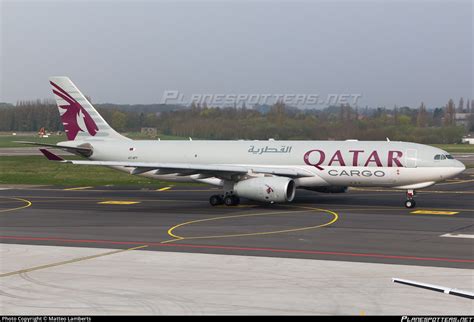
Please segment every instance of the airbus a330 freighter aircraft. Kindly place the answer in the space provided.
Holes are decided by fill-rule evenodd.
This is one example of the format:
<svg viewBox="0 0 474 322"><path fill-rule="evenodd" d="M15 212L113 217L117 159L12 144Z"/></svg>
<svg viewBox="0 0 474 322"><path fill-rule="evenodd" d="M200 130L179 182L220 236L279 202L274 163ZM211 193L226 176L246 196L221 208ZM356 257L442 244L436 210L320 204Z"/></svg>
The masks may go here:
<svg viewBox="0 0 474 322"><path fill-rule="evenodd" d="M211 205L224 204L228 206L237 205L240 197L263 202L292 202L298 188L330 193L345 193L348 187L389 187L406 191L406 208L413 208L415 191L455 176L465 170L465 166L443 150L433 147L414 143L386 141L278 141L274 140L262 141L200 141L186 141L132 140L121 135L111 128L68 77L51 77L50 81L68 140L55 145L37 144L63 149L82 156L89 160L65 160L45 149L40 149L49 160L80 165L96 165L112 167L129 173L166 181L199 182L222 187L223 193L210 196Z"/></svg>

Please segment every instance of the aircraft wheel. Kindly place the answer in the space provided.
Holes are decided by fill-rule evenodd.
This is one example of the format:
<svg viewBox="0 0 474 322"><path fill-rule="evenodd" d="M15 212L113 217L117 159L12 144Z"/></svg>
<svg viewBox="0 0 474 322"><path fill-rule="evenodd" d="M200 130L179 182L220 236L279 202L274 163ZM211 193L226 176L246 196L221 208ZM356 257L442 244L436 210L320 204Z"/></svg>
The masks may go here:
<svg viewBox="0 0 474 322"><path fill-rule="evenodd" d="M239 202L239 198L231 195L229 195L224 198L224 204L227 206L234 206L238 204Z"/></svg>
<svg viewBox="0 0 474 322"><path fill-rule="evenodd" d="M240 198L236 196L233 196L234 200L234 205L239 205L240 203Z"/></svg>
<svg viewBox="0 0 474 322"><path fill-rule="evenodd" d="M409 199L405 201L405 207L408 208L414 208L416 205L416 203L414 199Z"/></svg>
<svg viewBox="0 0 474 322"><path fill-rule="evenodd" d="M223 200L221 196L219 195L212 195L209 200L210 204L213 206L215 206L223 204Z"/></svg>

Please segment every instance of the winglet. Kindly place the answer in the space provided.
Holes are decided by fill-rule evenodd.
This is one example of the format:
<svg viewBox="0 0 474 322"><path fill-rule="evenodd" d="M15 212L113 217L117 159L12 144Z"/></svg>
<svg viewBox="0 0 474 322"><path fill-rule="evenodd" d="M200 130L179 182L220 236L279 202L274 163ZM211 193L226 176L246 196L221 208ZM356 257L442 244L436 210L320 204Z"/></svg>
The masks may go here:
<svg viewBox="0 0 474 322"><path fill-rule="evenodd" d="M64 159L57 155L53 153L46 149L39 149L44 155L48 160L53 161L65 161Z"/></svg>

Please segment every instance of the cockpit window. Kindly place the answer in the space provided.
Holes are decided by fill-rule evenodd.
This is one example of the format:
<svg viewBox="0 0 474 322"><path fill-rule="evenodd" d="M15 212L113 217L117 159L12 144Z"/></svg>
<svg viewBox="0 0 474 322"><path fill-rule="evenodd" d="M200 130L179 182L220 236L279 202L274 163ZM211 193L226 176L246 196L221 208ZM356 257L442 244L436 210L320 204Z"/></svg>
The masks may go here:
<svg viewBox="0 0 474 322"><path fill-rule="evenodd" d="M439 154L437 155L435 155L434 160L440 160L441 159L441 155Z"/></svg>
<svg viewBox="0 0 474 322"><path fill-rule="evenodd" d="M449 155L445 155L447 159L454 159L453 156L452 156L448 154Z"/></svg>
<svg viewBox="0 0 474 322"><path fill-rule="evenodd" d="M445 160L447 158L443 155L440 156L441 160Z"/></svg>

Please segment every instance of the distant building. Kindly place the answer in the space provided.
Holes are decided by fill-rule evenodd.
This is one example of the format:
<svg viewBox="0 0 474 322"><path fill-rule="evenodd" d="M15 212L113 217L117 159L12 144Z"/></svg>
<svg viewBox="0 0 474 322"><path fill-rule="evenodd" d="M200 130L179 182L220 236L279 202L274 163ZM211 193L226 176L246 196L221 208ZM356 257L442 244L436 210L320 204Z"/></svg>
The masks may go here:
<svg viewBox="0 0 474 322"><path fill-rule="evenodd" d="M462 125L467 128L468 126L469 128L470 124L471 116L474 114L470 113L456 113L455 116L455 124L458 125Z"/></svg>
<svg viewBox="0 0 474 322"><path fill-rule="evenodd" d="M157 128L146 127L142 127L144 128L141 128L141 134L143 134L152 137L156 137L157 135Z"/></svg>
<svg viewBox="0 0 474 322"><path fill-rule="evenodd" d="M469 144L474 144L474 137L463 137L462 139L462 143Z"/></svg>

